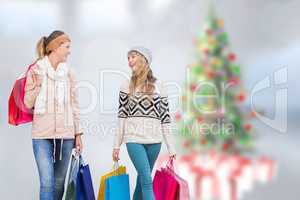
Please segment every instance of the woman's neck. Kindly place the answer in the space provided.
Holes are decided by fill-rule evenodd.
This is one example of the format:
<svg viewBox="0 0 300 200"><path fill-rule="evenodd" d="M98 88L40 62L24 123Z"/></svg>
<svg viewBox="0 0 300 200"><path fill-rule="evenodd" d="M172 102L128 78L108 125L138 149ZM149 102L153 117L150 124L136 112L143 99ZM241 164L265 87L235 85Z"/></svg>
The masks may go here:
<svg viewBox="0 0 300 200"><path fill-rule="evenodd" d="M51 65L54 69L55 71L57 69L58 65L60 62L55 55L51 54L48 56L48 57L51 64Z"/></svg>

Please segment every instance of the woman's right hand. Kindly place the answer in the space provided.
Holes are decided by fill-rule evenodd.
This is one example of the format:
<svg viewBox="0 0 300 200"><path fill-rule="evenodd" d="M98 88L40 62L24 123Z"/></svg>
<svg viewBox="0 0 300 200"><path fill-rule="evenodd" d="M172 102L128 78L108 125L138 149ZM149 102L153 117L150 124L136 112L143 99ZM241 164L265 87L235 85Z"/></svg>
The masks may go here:
<svg viewBox="0 0 300 200"><path fill-rule="evenodd" d="M115 162L117 162L119 159L120 161L119 156L119 149L113 149L112 157Z"/></svg>

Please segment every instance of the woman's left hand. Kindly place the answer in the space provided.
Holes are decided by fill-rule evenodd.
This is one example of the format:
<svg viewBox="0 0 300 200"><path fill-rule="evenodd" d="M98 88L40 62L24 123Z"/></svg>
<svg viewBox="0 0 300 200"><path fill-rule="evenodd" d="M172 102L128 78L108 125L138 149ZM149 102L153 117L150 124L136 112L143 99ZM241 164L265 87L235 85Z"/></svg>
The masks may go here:
<svg viewBox="0 0 300 200"><path fill-rule="evenodd" d="M75 138L75 144L76 152L80 154L81 154L83 150L83 146L81 138L81 135L76 135Z"/></svg>

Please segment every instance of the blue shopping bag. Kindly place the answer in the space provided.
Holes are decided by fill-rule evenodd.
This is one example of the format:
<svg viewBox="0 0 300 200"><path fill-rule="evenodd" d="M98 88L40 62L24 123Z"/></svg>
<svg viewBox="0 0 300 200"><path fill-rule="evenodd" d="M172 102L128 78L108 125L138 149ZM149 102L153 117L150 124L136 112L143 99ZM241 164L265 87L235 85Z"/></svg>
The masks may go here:
<svg viewBox="0 0 300 200"><path fill-rule="evenodd" d="M130 200L130 195L129 178L128 174L121 174L123 175L119 175L113 176L105 180L105 200Z"/></svg>
<svg viewBox="0 0 300 200"><path fill-rule="evenodd" d="M89 167L89 165L85 164L84 163L82 158L80 155L80 160L79 171L77 175L76 188L76 200L95 200L94 190L93 187L91 175Z"/></svg>

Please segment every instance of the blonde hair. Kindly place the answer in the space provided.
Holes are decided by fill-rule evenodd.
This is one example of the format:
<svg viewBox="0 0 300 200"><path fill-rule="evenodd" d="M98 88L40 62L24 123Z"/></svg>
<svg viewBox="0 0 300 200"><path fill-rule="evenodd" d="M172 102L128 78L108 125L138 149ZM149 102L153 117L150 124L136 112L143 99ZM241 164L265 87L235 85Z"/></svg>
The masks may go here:
<svg viewBox="0 0 300 200"><path fill-rule="evenodd" d="M49 55L51 52L51 50L47 50L47 48L48 44L57 38L65 34L63 31L55 30L57 31L53 31L48 37L44 36L39 40L36 46L36 53L38 58L36 59L40 59L47 55Z"/></svg>
<svg viewBox="0 0 300 200"><path fill-rule="evenodd" d="M45 56L46 54L46 39L47 39L44 35L38 42L36 46L36 52L38 59L39 59Z"/></svg>
<svg viewBox="0 0 300 200"><path fill-rule="evenodd" d="M155 88L155 86L154 84L157 79L155 78L151 69L147 61L144 56L139 53L135 51L131 51L133 52L129 52L129 55L134 54L138 56L137 63L137 69L134 71L132 71L132 75L130 80L129 89L129 93L132 94L136 91L137 88L141 88L141 90L142 92L153 93Z"/></svg>

